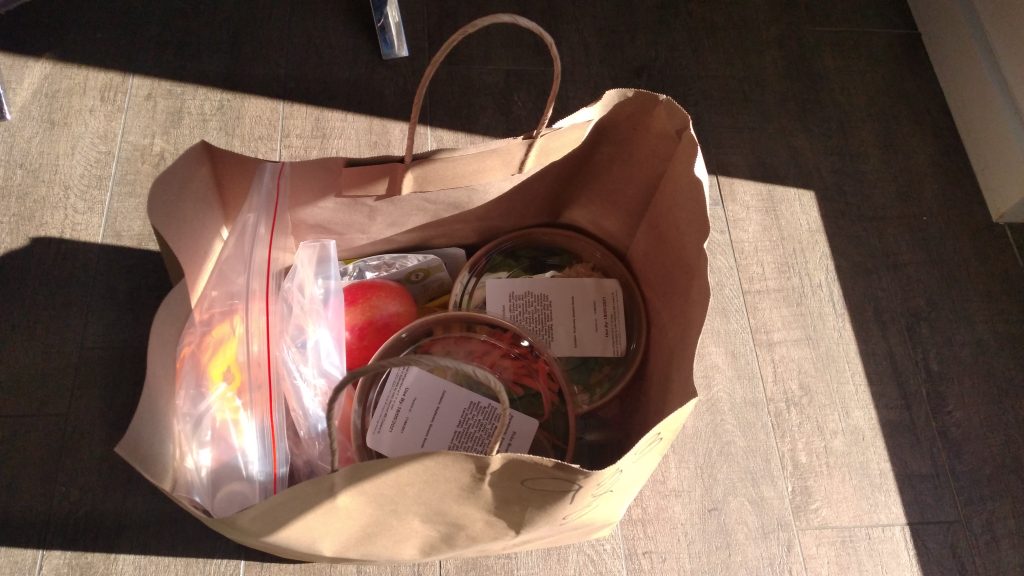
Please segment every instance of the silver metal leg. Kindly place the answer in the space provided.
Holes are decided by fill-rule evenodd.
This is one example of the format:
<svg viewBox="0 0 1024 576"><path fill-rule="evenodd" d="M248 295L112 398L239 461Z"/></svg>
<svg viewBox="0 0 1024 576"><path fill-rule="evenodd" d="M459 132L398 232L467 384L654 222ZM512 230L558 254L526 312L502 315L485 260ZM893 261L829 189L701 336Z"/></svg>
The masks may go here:
<svg viewBox="0 0 1024 576"><path fill-rule="evenodd" d="M371 0L371 7L382 57L386 60L405 57L409 54L399 7L398 0Z"/></svg>
<svg viewBox="0 0 1024 576"><path fill-rule="evenodd" d="M2 74L0 74L0 121L10 120L11 118L10 110L8 104L8 99L9 97L4 87Z"/></svg>

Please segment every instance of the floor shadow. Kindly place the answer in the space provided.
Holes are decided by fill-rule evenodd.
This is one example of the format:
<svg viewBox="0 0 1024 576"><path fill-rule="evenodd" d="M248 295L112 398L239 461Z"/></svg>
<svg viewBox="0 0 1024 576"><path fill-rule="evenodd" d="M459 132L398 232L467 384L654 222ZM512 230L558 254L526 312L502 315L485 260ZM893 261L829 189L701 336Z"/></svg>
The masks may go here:
<svg viewBox="0 0 1024 576"><path fill-rule="evenodd" d="M437 49L437 39L429 45L425 2L405 1L401 5L411 57L385 61L381 59L368 2L353 0L316 0L300 4L262 0L215 2L193 0L147 3L116 0L100 6L86 2L43 1L24 3L0 18L0 51L35 56L338 109L404 121L408 119L415 90L430 50ZM435 97L444 102L452 92L482 89L487 98L506 99L493 105L493 116L480 118L460 116L458 107L441 109L435 124L493 136L509 136L492 123L494 118L509 114L509 108L522 107L539 116L550 81L550 62L541 63L549 70L536 70L537 81L510 78L492 70L462 81L445 68L435 85L443 85L446 92ZM462 20L437 20L436 36L451 34ZM563 111L586 103L575 97L565 92L559 102ZM473 38L452 55L457 65L461 51L480 50ZM542 44L521 31L512 39L521 44ZM531 125L526 119L519 119L516 135ZM16 96L19 87L9 80L8 92ZM517 86L521 91L513 98L504 95ZM519 101L524 94L529 96L527 103Z"/></svg>
<svg viewBox="0 0 1024 576"><path fill-rule="evenodd" d="M213 2L195 0L149 3L116 0L104 3L28 1L0 17L0 51L92 66L404 121L408 120L413 96L428 59L457 27L481 15L511 10L536 20L570 49L561 51L564 77L552 120L557 120L598 98L608 87L636 85L655 90L684 87L675 97L696 96L702 92L679 80L698 73L702 63L689 55L680 58L676 50L650 50L653 39L618 46L617 66L596 65L608 55L576 40L598 28L610 37L657 25L657 34L670 30L677 8L652 2L650 8L623 15L621 9L576 0L563 2L427 2L407 0L400 3L411 57L385 61L380 56L369 7L364 0L315 0L298 4L265 0ZM513 27L497 27L468 38L455 48L433 81L421 122L485 136L506 137L526 132L541 113L551 82L550 58L539 39ZM7 91L16 98L19 86L9 77ZM465 106L474 106L476 114L464 114ZM692 50L686 41L676 49Z"/></svg>
<svg viewBox="0 0 1024 576"><path fill-rule="evenodd" d="M160 256L157 252L43 237L0 257L0 314L6 325L0 336L0 387L4 392L0 408L0 454L4 462L0 495L0 547L186 557L243 558L243 548L212 532L172 502L112 451L134 413L144 380L149 325L170 284Z"/></svg>

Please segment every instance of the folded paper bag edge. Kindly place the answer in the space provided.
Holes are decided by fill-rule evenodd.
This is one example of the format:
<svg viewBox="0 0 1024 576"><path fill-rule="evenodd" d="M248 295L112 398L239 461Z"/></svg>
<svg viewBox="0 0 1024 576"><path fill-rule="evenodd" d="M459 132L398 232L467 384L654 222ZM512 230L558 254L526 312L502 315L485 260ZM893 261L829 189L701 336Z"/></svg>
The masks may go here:
<svg viewBox="0 0 1024 576"><path fill-rule="evenodd" d="M163 252L165 247L171 252L164 255L165 261L179 264L168 271L173 275L179 272L184 276L192 303L196 302L215 263L233 222L247 196L258 167L267 161L252 158L220 148L206 141L200 141L189 148L154 179L147 200L147 214ZM232 190L241 189L238 193L217 193L225 189Z"/></svg>
<svg viewBox="0 0 1024 576"><path fill-rule="evenodd" d="M619 522L697 406L696 397L667 417L615 464L599 471L588 471L561 462L523 455L501 455L494 457L440 452L379 461L372 471L351 468L301 484L230 517L218 519L200 517L208 526L240 543L276 555L299 561L379 563L428 561L531 550L598 537ZM432 538L421 538L415 547L404 547L400 538L383 538L399 525L425 519L419 514L393 518L394 526L377 518L372 523L350 528L355 532L369 532L359 554L342 553L334 539L317 540L316 535L306 534L292 526L322 525L333 517L344 523L361 511L345 506L344 490L357 487L361 481L372 478L380 482L401 465L407 475L416 470L455 470L461 466L477 470L480 492L470 492L468 499L490 491L507 496L526 485L527 503L530 495L545 494L553 498L547 505L558 509L541 524L550 523L552 530L539 530L535 524L511 525L507 520L519 513L516 507L500 501L492 522L447 533L441 531ZM543 466L526 477L513 474L513 485L486 486L506 467L521 468L535 464ZM438 525L458 524L472 507L468 501L462 511L455 510ZM491 538L481 538L481 531L489 531ZM550 470L548 479L540 476L544 470ZM560 478L562 483L550 484L553 478ZM578 488L570 484L575 478Z"/></svg>
<svg viewBox="0 0 1024 576"><path fill-rule="evenodd" d="M147 213L155 233L161 240L161 252L171 251L163 256L173 277L183 273L193 303L198 298L251 185L260 164L274 161L249 157L217 146L203 139L189 148L156 177L150 189L147 204ZM557 132L576 124L592 122L606 115L613 107L637 97L671 102L684 114L689 125L689 114L668 96L632 88L614 88L606 91L594 102L559 121L551 130ZM507 146L517 146L518 138L510 138L458 149L441 149L420 153L414 157L430 164L447 159L457 160L465 155ZM339 161L354 168L374 166L390 173L398 168L379 168L402 160L397 156L377 156L370 165L354 158L326 158L288 162L299 165L330 161Z"/></svg>
<svg viewBox="0 0 1024 576"><path fill-rule="evenodd" d="M168 494L173 491L174 469L174 438L172 410L167 408L174 405L174 388L175 360L178 341L191 312L187 287L184 282L178 282L166 296L157 310L151 328L147 351L146 375L139 401L128 428L115 448L115 452L152 483ZM161 376L170 379L171 385L161 385L157 382ZM164 442L154 442L153 438L163 438Z"/></svg>

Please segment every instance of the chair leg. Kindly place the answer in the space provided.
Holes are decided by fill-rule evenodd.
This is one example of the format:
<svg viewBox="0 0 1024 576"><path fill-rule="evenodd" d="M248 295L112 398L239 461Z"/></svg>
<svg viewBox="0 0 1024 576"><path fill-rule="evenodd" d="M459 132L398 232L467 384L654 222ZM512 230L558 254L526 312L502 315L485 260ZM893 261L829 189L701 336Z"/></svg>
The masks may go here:
<svg viewBox="0 0 1024 576"><path fill-rule="evenodd" d="M405 57L409 54L399 7L398 0L371 0L371 8L382 57L386 60Z"/></svg>
<svg viewBox="0 0 1024 576"><path fill-rule="evenodd" d="M5 89L3 81L2 73L0 73L0 121L6 121L11 119L11 115L8 103L9 95Z"/></svg>

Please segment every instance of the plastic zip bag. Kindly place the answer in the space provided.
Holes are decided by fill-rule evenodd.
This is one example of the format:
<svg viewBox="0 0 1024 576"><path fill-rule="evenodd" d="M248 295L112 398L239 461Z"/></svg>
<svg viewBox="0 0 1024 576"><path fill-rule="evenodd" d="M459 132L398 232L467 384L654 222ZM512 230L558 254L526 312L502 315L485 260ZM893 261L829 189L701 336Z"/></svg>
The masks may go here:
<svg viewBox="0 0 1024 576"><path fill-rule="evenodd" d="M331 456L326 419L327 403L332 391L346 373L344 299L335 240L311 240L300 243L294 257L294 262L281 288L278 325L281 331L280 346L277 351L280 381L297 435L296 439L289 443L293 480L299 482L329 473L331 469ZM349 436L339 435L339 464L343 466L355 461ZM352 390L346 390L345 394L352 395Z"/></svg>
<svg viewBox="0 0 1024 576"><path fill-rule="evenodd" d="M277 493L287 486L289 464L284 401L275 375L274 356L268 352L278 349L276 319L277 294L292 253L287 207L287 165L267 163L258 171L248 197L224 244L178 343L176 406L177 455L173 494L194 503L216 518L231 515Z"/></svg>

